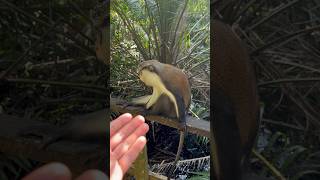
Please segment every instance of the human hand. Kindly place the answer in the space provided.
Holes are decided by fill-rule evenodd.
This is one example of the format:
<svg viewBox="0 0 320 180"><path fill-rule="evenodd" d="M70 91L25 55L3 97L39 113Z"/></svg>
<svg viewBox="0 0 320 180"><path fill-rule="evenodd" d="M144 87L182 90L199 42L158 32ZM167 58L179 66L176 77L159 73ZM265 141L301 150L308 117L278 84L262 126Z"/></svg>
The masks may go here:
<svg viewBox="0 0 320 180"><path fill-rule="evenodd" d="M71 180L72 176L70 171L68 167L61 163L55 162L54 163L50 163L43 166L35 170L22 179L23 180ZM107 176L102 172L98 170L87 170L78 177L77 176L76 180L108 180Z"/></svg>
<svg viewBox="0 0 320 180"><path fill-rule="evenodd" d="M115 120L110 123L110 180L121 180L126 172L142 150L146 143L146 139L144 136L147 132L149 130L149 126L145 123L145 119L141 116L137 116L133 118L131 114L126 113L120 116Z"/></svg>
<svg viewBox="0 0 320 180"><path fill-rule="evenodd" d="M137 116L133 118L131 114L126 113L120 116L114 120L110 123L110 180L121 180L126 172L137 157L140 151L142 150L146 143L146 139L144 136L149 129L149 127L142 116ZM71 180L72 175L68 167L61 163L55 162L54 163L50 163L39 168L29 174L22 179L25 180L44 180L42 179L51 180ZM78 177L77 176L76 180L94 180L92 179L106 180L108 179L106 175L102 172L98 170L87 170Z"/></svg>

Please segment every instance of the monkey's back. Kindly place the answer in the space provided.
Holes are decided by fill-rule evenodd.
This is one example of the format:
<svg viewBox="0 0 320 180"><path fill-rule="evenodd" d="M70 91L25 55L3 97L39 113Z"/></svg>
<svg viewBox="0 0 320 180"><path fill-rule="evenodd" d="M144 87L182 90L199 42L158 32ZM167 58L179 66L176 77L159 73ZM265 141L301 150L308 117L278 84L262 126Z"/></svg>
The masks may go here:
<svg viewBox="0 0 320 180"><path fill-rule="evenodd" d="M242 149L242 154L244 155L249 153L253 145L256 136L258 125L258 113L259 109L258 102L258 98L254 73L249 60L249 56L245 46L228 25L226 25L218 21L213 21L212 29L213 35L213 54L211 54L211 68L212 87L220 91L230 99L234 107L236 118L240 133Z"/></svg>
<svg viewBox="0 0 320 180"><path fill-rule="evenodd" d="M164 82L168 88L176 93L181 95L184 101L185 107L187 109L189 108L191 100L191 88L189 83L188 76L180 69L171 65L167 64L163 64L163 71L164 73L160 75L169 77L171 78L161 78L166 80ZM167 70L165 70L170 68L172 70L168 71Z"/></svg>

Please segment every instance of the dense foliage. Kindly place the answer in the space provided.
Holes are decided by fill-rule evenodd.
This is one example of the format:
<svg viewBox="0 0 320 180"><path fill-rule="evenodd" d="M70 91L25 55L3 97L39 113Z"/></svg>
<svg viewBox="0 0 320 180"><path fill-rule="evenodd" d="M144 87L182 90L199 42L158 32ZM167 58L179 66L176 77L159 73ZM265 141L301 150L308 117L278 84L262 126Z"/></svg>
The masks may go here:
<svg viewBox="0 0 320 180"><path fill-rule="evenodd" d="M0 5L0 99L0 113L8 114L28 119L45 121L57 124L63 124L76 114L82 114L103 108L105 108L108 95L106 91L107 67L96 58L95 46L96 26L98 1L87 1L83 0L71 1L63 0L55 1L29 0L23 1L1 0ZM22 175L31 170L36 163L27 161L21 157L7 156L0 154L0 179L20 179Z"/></svg>
<svg viewBox="0 0 320 180"><path fill-rule="evenodd" d="M153 0L116 0L111 2L111 45L111 76L110 80L111 84L113 96L121 96L128 99L152 92L140 82L136 74L136 67L140 61L152 59L156 59L162 62L175 65L182 69L190 78L193 96L190 110L194 116L208 120L209 116L209 76L210 72L209 63L210 40L209 1L207 0L194 1L176 0L163 0L159 1ZM167 164L160 165L163 160L173 161L172 152L176 153L176 148L178 144L179 134L176 130L155 124L155 142L151 131L148 140L148 148L149 162L153 171L157 172L164 173ZM199 158L181 163L179 168L185 175L191 171L208 170L209 154L208 140L200 137L189 135L182 156L183 159Z"/></svg>
<svg viewBox="0 0 320 180"><path fill-rule="evenodd" d="M233 27L235 31L246 43L250 51L252 62L256 70L260 99L264 112L256 150L269 161L272 166L288 179L319 179L320 170L319 131L320 126L319 93L320 26L319 17L320 2L316 0L241 0L230 0L224 1L214 0L210 10L212 17L222 19ZM0 113L4 113L61 124L72 115L91 111L105 107L106 94L105 83L108 75L104 64L96 59L94 50L95 30L95 7L98 2L81 0L71 1L64 0L54 1L28 0L22 1L0 0ZM111 10L111 84L113 96L121 96L128 99L145 94L147 89L138 81L135 70L138 63L143 60L154 59L177 65L189 75L192 86L193 101L191 108L193 115L208 120L209 94L209 45L210 41L209 26L209 1L205 0L193 1L171 0L113 0ZM156 127L156 142L149 152L152 164L159 164L162 160L172 156L168 151L175 152L176 144L171 142L178 137L178 133L170 129ZM26 160L21 157L13 157L1 154L0 179L18 179L37 164ZM208 155L208 140L190 136L183 157L187 159ZM256 173L263 176L275 176L273 172L258 157L253 154L251 164ZM185 165L191 169L194 162L203 163L208 159L204 158L197 161L186 161ZM209 176L207 172L192 172L203 179ZM205 171L209 167L205 166L194 171ZM160 152L164 149L165 153Z"/></svg>
<svg viewBox="0 0 320 180"><path fill-rule="evenodd" d="M316 0L303 1L303 0L276 1L264 0L260 1L254 0L237 1L231 0L229 1L215 1L213 15L217 18L222 18L234 27L234 29L246 43L250 50L252 62L255 66L257 77L260 98L264 111L260 133L258 140L257 149L285 177L289 179L319 179L320 170L319 131L320 126L319 105L319 61L320 53L319 49L320 41L320 2ZM264 163L256 161L256 157L253 157L253 165L258 173L264 175L270 175L271 173Z"/></svg>

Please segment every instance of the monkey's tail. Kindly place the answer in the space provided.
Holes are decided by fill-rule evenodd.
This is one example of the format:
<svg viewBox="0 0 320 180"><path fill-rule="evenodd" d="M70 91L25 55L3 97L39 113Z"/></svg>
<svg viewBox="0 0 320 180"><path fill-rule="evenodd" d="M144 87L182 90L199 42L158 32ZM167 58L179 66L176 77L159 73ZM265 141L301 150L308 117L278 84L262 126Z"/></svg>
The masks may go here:
<svg viewBox="0 0 320 180"><path fill-rule="evenodd" d="M235 111L231 100L226 95L216 88L213 90L212 99L213 97L212 106L213 110L212 115L211 128L211 132L213 136L213 146L211 146L211 155L214 164L213 173L216 179L237 180L241 180L241 143L240 134L236 119Z"/></svg>
<svg viewBox="0 0 320 180"><path fill-rule="evenodd" d="M173 173L176 168L177 162L179 161L181 153L183 148L184 142L185 137L187 133L186 118L186 109L185 105L184 100L179 94L175 94L177 106L178 106L178 111L177 115L180 122L183 126L183 128L184 129L180 130L180 135L178 148L177 150L176 157L172 165L167 174L168 180L170 180L171 177Z"/></svg>
<svg viewBox="0 0 320 180"><path fill-rule="evenodd" d="M174 161L168 172L168 180L170 180L171 177L176 167L178 160L179 162L181 152L182 152L183 147L184 143L184 141L186 133L183 131L181 131L180 134L180 136L178 148L175 160Z"/></svg>

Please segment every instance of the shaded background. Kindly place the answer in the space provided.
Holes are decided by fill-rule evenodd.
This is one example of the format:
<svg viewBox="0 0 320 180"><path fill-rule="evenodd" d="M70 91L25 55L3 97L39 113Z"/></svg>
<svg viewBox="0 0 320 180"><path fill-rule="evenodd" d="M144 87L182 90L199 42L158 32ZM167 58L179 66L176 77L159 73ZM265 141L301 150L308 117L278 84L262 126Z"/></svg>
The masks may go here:
<svg viewBox="0 0 320 180"><path fill-rule="evenodd" d="M101 14L107 14L106 8L98 1L77 0L73 1L64 0L54 1L28 0L24 1L0 0L0 104L0 113L14 115L27 119L31 119L48 122L58 125L66 124L71 116L82 114L105 108L109 97L106 89L109 72L106 64L96 58L95 43L99 28ZM18 179L35 166L37 162L27 160L23 157L13 157L0 154L0 179Z"/></svg>
<svg viewBox="0 0 320 180"><path fill-rule="evenodd" d="M319 179L320 168L319 133L320 124L319 105L319 101L320 35L320 2L316 0L289 0L285 1L267 0L247 0L237 1L233 0L219 1L212 1L213 8L211 12L214 17L221 19L231 25L236 33L244 40L250 52L251 60L254 65L256 72L261 105L264 112L256 149L262 155L285 177L289 179ZM252 156L251 165L256 172L264 176L270 176L270 171L261 162L257 161L256 156Z"/></svg>

